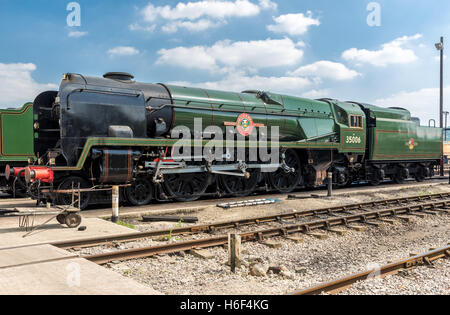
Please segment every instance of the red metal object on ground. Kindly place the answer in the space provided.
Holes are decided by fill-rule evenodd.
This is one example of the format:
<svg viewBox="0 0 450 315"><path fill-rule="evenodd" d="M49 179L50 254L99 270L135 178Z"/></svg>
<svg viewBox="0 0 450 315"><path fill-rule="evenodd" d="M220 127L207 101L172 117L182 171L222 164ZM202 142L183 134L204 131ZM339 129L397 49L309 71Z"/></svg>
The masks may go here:
<svg viewBox="0 0 450 315"><path fill-rule="evenodd" d="M48 183L52 183L54 179L54 174L52 170L48 167L42 167L30 166L25 168L25 179L27 183L29 183L38 180Z"/></svg>

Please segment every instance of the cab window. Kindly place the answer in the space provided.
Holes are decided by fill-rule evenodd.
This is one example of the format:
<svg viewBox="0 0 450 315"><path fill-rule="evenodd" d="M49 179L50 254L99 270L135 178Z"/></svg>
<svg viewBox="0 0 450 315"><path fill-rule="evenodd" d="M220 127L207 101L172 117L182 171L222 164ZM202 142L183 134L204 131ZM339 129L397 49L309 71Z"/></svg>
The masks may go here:
<svg viewBox="0 0 450 315"><path fill-rule="evenodd" d="M362 116L356 115L350 115L350 127L353 128L363 128L363 121Z"/></svg>
<svg viewBox="0 0 450 315"><path fill-rule="evenodd" d="M349 124L347 112L344 111L344 110L337 106L335 106L336 114L338 122L342 124L347 125Z"/></svg>

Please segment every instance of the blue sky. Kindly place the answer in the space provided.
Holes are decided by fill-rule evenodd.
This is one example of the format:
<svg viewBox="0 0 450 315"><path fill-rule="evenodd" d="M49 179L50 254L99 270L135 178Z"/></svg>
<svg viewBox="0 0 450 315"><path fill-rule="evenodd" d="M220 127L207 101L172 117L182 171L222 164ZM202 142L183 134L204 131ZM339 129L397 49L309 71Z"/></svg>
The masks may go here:
<svg viewBox="0 0 450 315"><path fill-rule="evenodd" d="M34 98L41 90L53 89L58 85L62 73L73 72L99 76L108 71L124 71L133 73L138 81L172 83L238 91L250 88L267 90L312 98L327 97L368 102L386 106L401 106L409 109L425 123L438 115L439 60L434 44L440 37L450 35L450 1L388 0L376 1L380 6L381 26L370 27L367 23L367 6L371 1L354 0L338 1L333 0L297 1L271 0L232 0L148 1L78 0L81 10L81 26L68 27L66 6L72 1L38 0L1 0L0 5L0 107L17 107ZM450 85L446 90L446 98L450 97ZM447 59L444 66L450 66Z"/></svg>

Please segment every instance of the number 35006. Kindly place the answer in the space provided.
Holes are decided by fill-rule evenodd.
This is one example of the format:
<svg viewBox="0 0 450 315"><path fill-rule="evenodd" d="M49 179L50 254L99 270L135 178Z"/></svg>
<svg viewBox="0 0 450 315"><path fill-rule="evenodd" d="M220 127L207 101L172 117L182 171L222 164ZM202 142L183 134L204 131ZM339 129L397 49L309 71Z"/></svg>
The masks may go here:
<svg viewBox="0 0 450 315"><path fill-rule="evenodd" d="M361 144L362 140L361 141L361 137L353 136L347 136L346 139L346 143L349 144Z"/></svg>

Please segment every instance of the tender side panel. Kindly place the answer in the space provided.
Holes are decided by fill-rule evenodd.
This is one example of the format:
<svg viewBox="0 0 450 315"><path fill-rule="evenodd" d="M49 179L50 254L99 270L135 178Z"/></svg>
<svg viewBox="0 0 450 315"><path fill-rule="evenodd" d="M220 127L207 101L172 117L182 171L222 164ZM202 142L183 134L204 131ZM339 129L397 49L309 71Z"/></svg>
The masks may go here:
<svg viewBox="0 0 450 315"><path fill-rule="evenodd" d="M1 137L1 150L0 161L26 161L30 158L34 157L33 126L33 107L31 103L27 103L20 110L4 110L0 111Z"/></svg>
<svg viewBox="0 0 450 315"><path fill-rule="evenodd" d="M370 151L370 160L424 160L428 160L440 159L442 147L442 130L438 128L419 127L417 124L411 121L377 118L376 124L376 128L371 128L369 133L372 143L372 147Z"/></svg>

